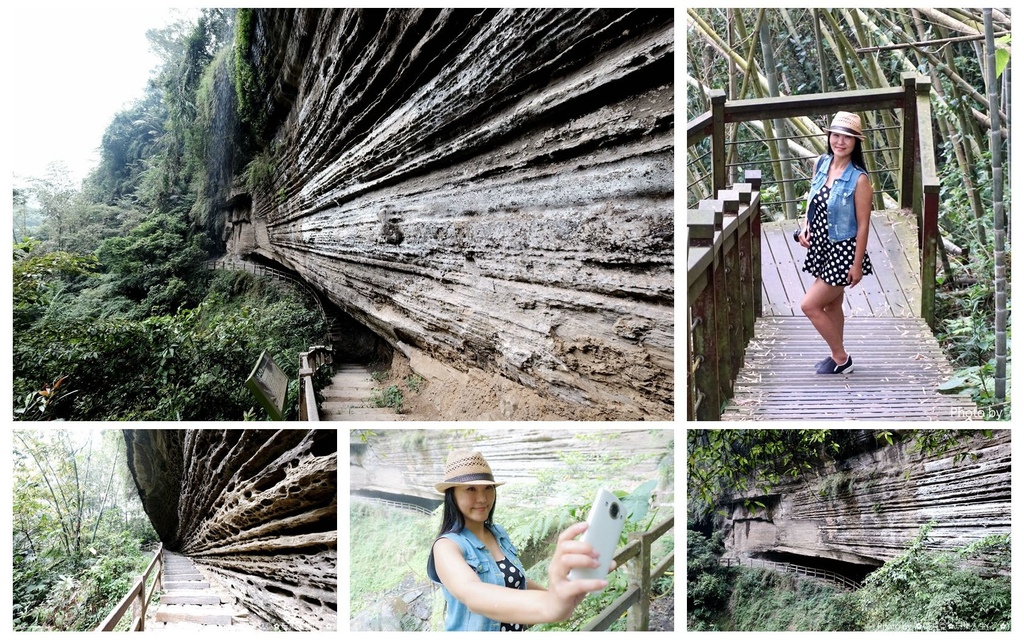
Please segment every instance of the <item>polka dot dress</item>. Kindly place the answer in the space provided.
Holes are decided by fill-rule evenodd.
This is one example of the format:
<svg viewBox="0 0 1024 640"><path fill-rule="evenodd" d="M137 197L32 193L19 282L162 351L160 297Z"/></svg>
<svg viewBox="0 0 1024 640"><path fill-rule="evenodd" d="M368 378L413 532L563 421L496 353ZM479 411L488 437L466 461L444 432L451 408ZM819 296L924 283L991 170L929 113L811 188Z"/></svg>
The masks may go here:
<svg viewBox="0 0 1024 640"><path fill-rule="evenodd" d="M506 559L498 560L497 564L503 575L506 587L517 589L521 589L525 588L525 577L521 571L511 562ZM500 631L525 631L525 625L514 623L506 623L502 622L500 625Z"/></svg>
<svg viewBox="0 0 1024 640"><path fill-rule="evenodd" d="M848 273L853 264L856 248L856 237L838 242L831 242L828 237L828 219L827 202L830 192L829 186L824 186L812 199L811 204L814 208L814 214L810 230L810 246L807 252L803 270L833 286L849 286ZM862 266L863 275L874 273L867 253L864 254Z"/></svg>

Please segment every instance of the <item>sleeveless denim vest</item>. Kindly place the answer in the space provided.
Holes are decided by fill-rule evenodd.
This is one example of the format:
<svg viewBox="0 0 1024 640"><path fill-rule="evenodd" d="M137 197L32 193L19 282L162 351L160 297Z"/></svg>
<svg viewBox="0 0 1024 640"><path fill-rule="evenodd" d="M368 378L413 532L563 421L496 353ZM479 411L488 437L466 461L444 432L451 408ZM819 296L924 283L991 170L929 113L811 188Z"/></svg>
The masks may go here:
<svg viewBox="0 0 1024 640"><path fill-rule="evenodd" d="M828 233L830 241L837 242L855 237L857 233L857 223L854 193L859 176L867 173L854 167L852 163L847 166L842 175L834 180L827 203L828 217ZM833 156L823 155L817 162L808 198L807 207L808 223L812 223L814 212L810 202L825 183Z"/></svg>
<svg viewBox="0 0 1024 640"><path fill-rule="evenodd" d="M480 614L474 613L464 604L454 597L442 583L435 569L432 549L427 562L427 573L431 580L440 585L447 604L447 611L445 619L445 631L500 631L500 621L494 621ZM467 563L477 574L482 582L504 586L503 575L496 562L482 541L466 529L459 532L448 532L439 537L451 539L458 544ZM504 556L514 564L525 576L526 572L518 556L518 552L502 526L492 523L488 528L495 537ZM526 589L525 579L521 588Z"/></svg>

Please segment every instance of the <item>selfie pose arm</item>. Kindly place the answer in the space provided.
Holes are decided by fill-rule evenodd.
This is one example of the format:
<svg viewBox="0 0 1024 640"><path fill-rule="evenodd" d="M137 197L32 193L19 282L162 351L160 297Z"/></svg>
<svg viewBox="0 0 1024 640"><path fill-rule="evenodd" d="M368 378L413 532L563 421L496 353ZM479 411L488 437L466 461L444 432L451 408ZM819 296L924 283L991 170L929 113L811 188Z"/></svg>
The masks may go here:
<svg viewBox="0 0 1024 640"><path fill-rule="evenodd" d="M577 523L561 533L548 570L549 584L546 590L534 583L526 590L518 590L482 582L475 572L465 561L458 545L452 540L441 538L436 541L433 548L436 571L445 587L472 612L509 623L534 624L563 620L569 617L575 607L589 591L600 590L607 586L607 580L587 580L569 581L568 574L571 569L598 566L596 554L591 546L574 539L586 530L587 523Z"/></svg>

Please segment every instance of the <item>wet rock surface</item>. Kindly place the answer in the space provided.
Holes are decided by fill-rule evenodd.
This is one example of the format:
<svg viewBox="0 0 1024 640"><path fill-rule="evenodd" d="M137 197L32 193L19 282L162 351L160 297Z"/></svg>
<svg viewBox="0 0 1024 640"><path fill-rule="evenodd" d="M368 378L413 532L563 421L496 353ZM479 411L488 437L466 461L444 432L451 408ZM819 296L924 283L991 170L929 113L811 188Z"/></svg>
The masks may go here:
<svg viewBox="0 0 1024 640"><path fill-rule="evenodd" d="M462 375L477 391L471 404L439 400L437 409L445 419L672 419L674 402L673 325L673 14L671 10L433 10L254 9L253 34L246 56L263 82L258 93L270 137L271 175L243 196L236 193L224 234L230 252L240 255L259 255L292 269L409 359L418 374L443 385Z"/></svg>

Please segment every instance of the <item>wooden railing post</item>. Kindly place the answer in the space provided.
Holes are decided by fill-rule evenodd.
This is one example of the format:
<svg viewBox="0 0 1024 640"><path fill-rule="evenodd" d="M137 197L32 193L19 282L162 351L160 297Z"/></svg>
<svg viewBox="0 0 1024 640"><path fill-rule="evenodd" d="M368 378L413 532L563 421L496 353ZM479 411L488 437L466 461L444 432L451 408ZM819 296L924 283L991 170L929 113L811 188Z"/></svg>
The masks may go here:
<svg viewBox="0 0 1024 640"><path fill-rule="evenodd" d="M742 330L741 341L745 352L745 347L753 337L755 319L754 302L752 250L751 241L751 218L754 214L757 205L751 184L744 182L733 185L733 190L739 194L742 212L738 219L737 242L738 251L739 285L739 304L737 320Z"/></svg>
<svg viewBox="0 0 1024 640"><path fill-rule="evenodd" d="M907 209L913 208L915 184L917 149L917 97L916 90L917 72L904 72L902 76L904 95L902 126L902 145L900 151L900 192L899 196L900 206Z"/></svg>
<svg viewBox="0 0 1024 640"><path fill-rule="evenodd" d="M727 342L726 378L727 384L724 397L729 400L733 395L733 386L741 365L746 343L743 339L742 323L743 319L743 294L740 276L740 223L740 210L743 194L739 191L731 189L719 193L718 198L722 203L724 212L722 231L723 236L722 253L725 270L725 288L724 295L726 310L724 317L724 338Z"/></svg>
<svg viewBox="0 0 1024 640"><path fill-rule="evenodd" d="M635 532L628 535L630 541L638 540L640 544L640 552L629 564L629 588L637 588L639 593L637 602L630 607L627 614L627 631L647 631L649 627L651 579L650 572L652 541L647 533Z"/></svg>
<svg viewBox="0 0 1024 640"><path fill-rule="evenodd" d="M725 137L725 116L726 94L724 90L717 89L710 92L712 119L711 153L712 159L712 193L716 194L721 190L725 190L727 181L726 170Z"/></svg>
<svg viewBox="0 0 1024 640"><path fill-rule="evenodd" d="M761 291L762 283L761 248L761 223L760 200L760 190L762 182L762 175L760 170L746 170L745 175L745 180L757 194L752 200L752 204L756 203L750 217L750 235L751 257L753 270L752 277L754 308L755 318L761 317L763 312Z"/></svg>
<svg viewBox="0 0 1024 640"><path fill-rule="evenodd" d="M715 233L716 217L720 221L720 212L704 209L687 211L688 236L690 244L688 248L688 298L691 324L688 329L692 334L692 361L688 363L693 380L694 394L687 402L692 402L692 410L687 410L699 420L719 420L721 405L718 362L720 353L718 344L714 276L718 263L716 241L720 241L720 235Z"/></svg>
<svg viewBox="0 0 1024 640"><path fill-rule="evenodd" d="M921 77L917 82L917 120L922 196L921 223L921 316L934 331L935 319L936 260L938 237L938 216L940 183L937 174L934 155L934 145L931 130L930 81Z"/></svg>

